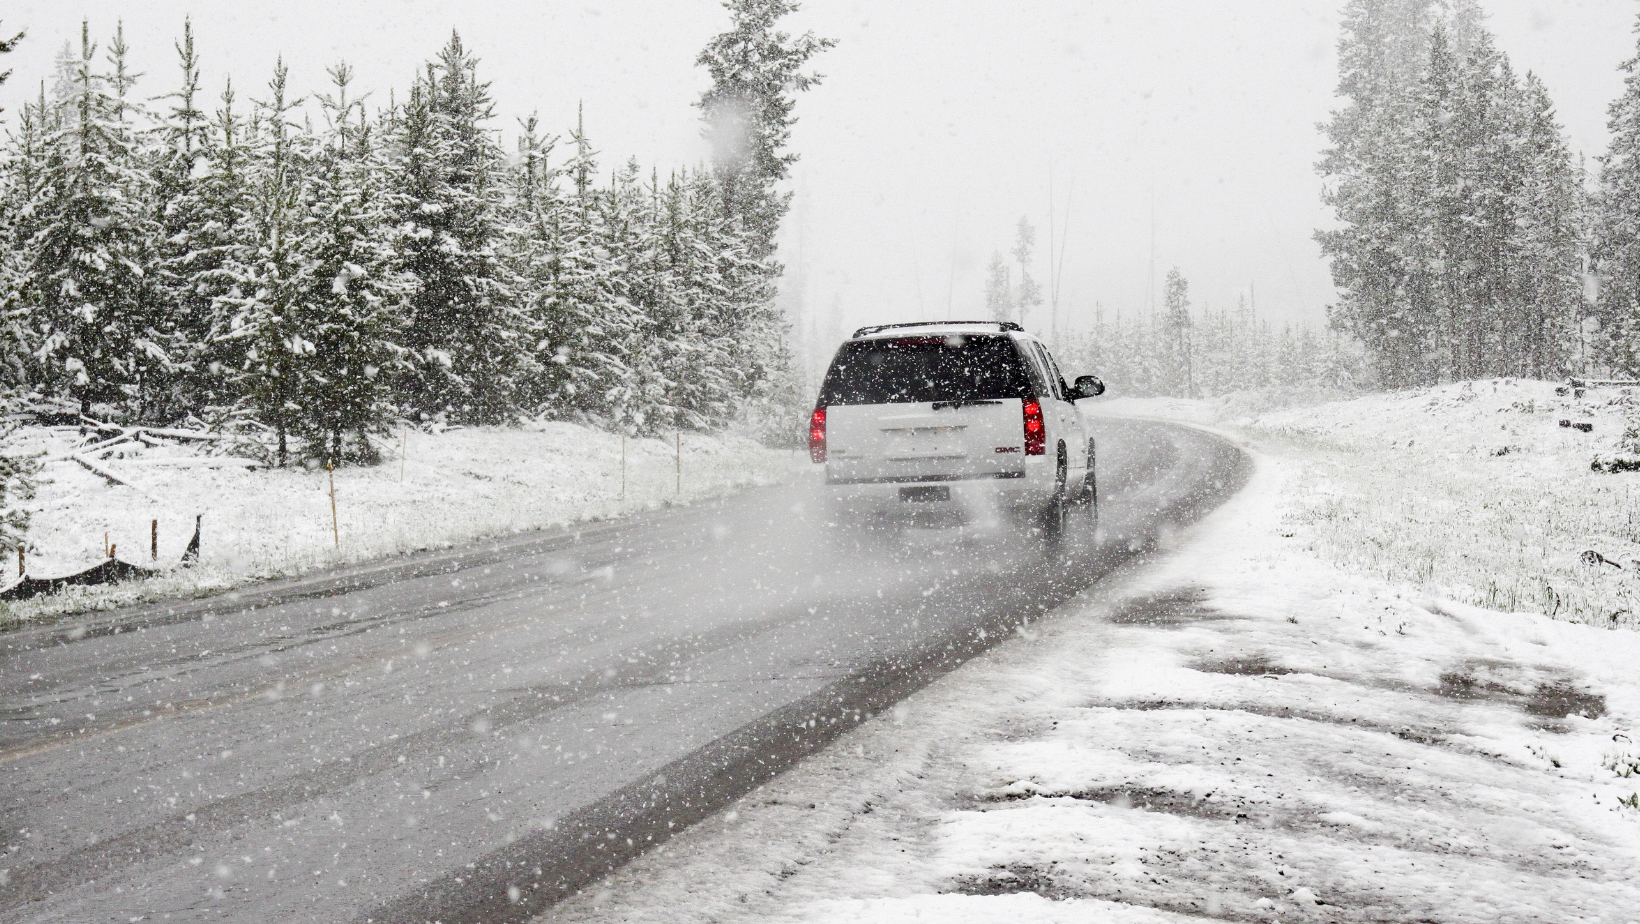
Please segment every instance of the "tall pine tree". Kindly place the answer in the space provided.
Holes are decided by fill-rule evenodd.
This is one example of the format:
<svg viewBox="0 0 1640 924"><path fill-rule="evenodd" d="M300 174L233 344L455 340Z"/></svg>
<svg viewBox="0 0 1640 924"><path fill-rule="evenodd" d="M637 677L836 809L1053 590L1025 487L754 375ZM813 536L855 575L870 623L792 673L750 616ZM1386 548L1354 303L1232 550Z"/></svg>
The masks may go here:
<svg viewBox="0 0 1640 924"><path fill-rule="evenodd" d="M308 187L306 173L314 152L292 116L300 101L288 95L288 71L281 58L268 85L269 99L257 103L255 153L248 173L243 215L237 223L242 238L221 272L230 289L217 302L228 315L225 337L233 341L243 358L233 380L259 419L273 427L276 437L276 463L286 465L293 453L292 436L301 430L306 358L315 348L303 320L304 301L324 281L315 281L316 262L310 256L313 232L308 221Z"/></svg>
<svg viewBox="0 0 1640 924"><path fill-rule="evenodd" d="M1373 349L1383 381L1394 385L1418 379L1423 337L1413 304L1419 297L1400 236L1413 206L1407 194L1407 153L1411 149L1410 124L1418 83L1428 61L1432 13L1430 0L1349 0L1344 10L1343 35L1339 44L1339 81L1337 95L1345 102L1325 128L1331 145L1318 167L1327 182L1323 200L1334 209L1341 227L1316 234L1341 296L1331 311L1334 323L1358 336Z"/></svg>
<svg viewBox="0 0 1640 924"><path fill-rule="evenodd" d="M1595 313L1601 327L1596 345L1599 362L1625 376L1640 374L1640 50L1622 64L1624 91L1608 108L1609 149L1600 160L1600 181L1595 210L1592 259L1600 284ZM1640 20L1635 29L1640 34Z"/></svg>
<svg viewBox="0 0 1640 924"><path fill-rule="evenodd" d="M778 226L789 207L790 193L780 193L775 186L786 177L799 155L787 150L795 119L795 95L818 84L823 76L803 70L812 57L836 43L809 32L795 38L778 27L779 21L800 8L794 0L724 0L733 20L730 30L711 39L696 61L708 70L713 83L699 101L725 213L741 222L751 236L753 256L763 260L773 255Z"/></svg>
<svg viewBox="0 0 1640 924"><path fill-rule="evenodd" d="M395 156L393 187L398 200L394 220L407 230L399 237L400 260L420 282L409 303L405 342L412 363L398 386L410 408L428 417L447 416L466 421L501 422L514 408L518 356L525 345L518 336L525 325L518 307L517 284L504 251L506 177L505 158L487 125L493 114L487 84L478 81L476 60L455 34L418 80L393 125Z"/></svg>
<svg viewBox="0 0 1640 924"><path fill-rule="evenodd" d="M173 368L157 326L165 320L147 271L152 257L150 246L157 236L150 206L152 178L143 168L136 129L121 29L111 47L112 75L97 70L88 24L82 24L81 48L75 64L71 97L62 106L67 110L44 148L39 189L29 206L35 225L24 247L27 264L23 298L34 308L42 339L35 353L47 380L58 383L88 416L94 403L125 404L141 416L155 400L155 387Z"/></svg>
<svg viewBox="0 0 1640 924"><path fill-rule="evenodd" d="M299 409L293 428L304 440L306 453L329 465L377 459L368 435L381 429L392 412L388 382L403 361L401 309L414 292L414 278L399 270L384 166L375 155L372 130L360 101L350 97L352 70L344 64L330 70L335 93L321 98L329 125L310 166L305 255L310 262L303 275L308 287L293 307L297 331L308 348L298 358L300 373L294 400Z"/></svg>

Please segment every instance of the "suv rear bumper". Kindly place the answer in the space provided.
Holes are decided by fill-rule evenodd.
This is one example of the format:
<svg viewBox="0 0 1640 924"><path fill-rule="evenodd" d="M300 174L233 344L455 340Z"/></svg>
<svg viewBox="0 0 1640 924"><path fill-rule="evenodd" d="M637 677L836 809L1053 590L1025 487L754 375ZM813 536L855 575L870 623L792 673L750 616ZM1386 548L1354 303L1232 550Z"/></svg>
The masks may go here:
<svg viewBox="0 0 1640 924"><path fill-rule="evenodd" d="M828 477L824 487L833 517L840 523L878 520L885 517L904 520L982 521L1005 515L1039 510L1051 500L1056 488L1054 462L1050 459L1039 462L1034 459L1021 471L967 475L937 475L893 476L834 480Z"/></svg>

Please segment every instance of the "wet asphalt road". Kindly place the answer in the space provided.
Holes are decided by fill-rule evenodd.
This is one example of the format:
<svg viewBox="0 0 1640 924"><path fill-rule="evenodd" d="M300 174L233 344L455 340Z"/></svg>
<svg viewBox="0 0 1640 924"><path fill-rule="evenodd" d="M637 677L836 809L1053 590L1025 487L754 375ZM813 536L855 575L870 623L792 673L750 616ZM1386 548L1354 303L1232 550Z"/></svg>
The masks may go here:
<svg viewBox="0 0 1640 924"><path fill-rule="evenodd" d="M1056 559L1012 531L918 530L890 535L826 529L810 482L746 492L717 502L354 568L198 602L111 612L0 636L0 922L209 921L519 921L716 809L1155 546L1160 536L1208 511L1243 484L1249 464L1240 452L1205 433L1161 424L1098 420L1100 519Z"/></svg>

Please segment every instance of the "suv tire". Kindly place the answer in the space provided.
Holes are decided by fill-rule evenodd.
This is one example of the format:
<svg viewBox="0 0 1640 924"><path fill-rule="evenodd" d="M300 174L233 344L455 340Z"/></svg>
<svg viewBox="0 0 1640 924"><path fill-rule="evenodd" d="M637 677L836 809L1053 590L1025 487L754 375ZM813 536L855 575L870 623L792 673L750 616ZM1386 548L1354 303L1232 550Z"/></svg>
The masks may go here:
<svg viewBox="0 0 1640 924"><path fill-rule="evenodd" d="M1087 467L1083 482L1077 493L1076 503L1086 508L1088 513L1089 526L1097 526L1098 518L1098 495L1096 473L1096 461L1095 443L1093 439L1089 439L1087 450Z"/></svg>
<svg viewBox="0 0 1640 924"><path fill-rule="evenodd" d="M1055 555L1062 549L1069 526L1068 522L1072 500L1067 484L1068 474L1068 454L1064 442L1058 443L1055 489L1051 498L1040 514L1040 527L1045 551Z"/></svg>

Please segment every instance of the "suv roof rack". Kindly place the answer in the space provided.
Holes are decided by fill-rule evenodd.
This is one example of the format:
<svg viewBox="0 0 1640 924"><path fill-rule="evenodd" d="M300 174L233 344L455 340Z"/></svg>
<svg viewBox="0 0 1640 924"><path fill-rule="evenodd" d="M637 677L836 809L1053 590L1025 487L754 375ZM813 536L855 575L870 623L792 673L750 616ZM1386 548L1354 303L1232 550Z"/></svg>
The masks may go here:
<svg viewBox="0 0 1640 924"><path fill-rule="evenodd" d="M870 326L859 328L852 334L851 339L866 336L887 330L902 328L937 326L970 325L994 325L1002 332L1023 332L1022 326L1017 323L1008 321L926 321Z"/></svg>

